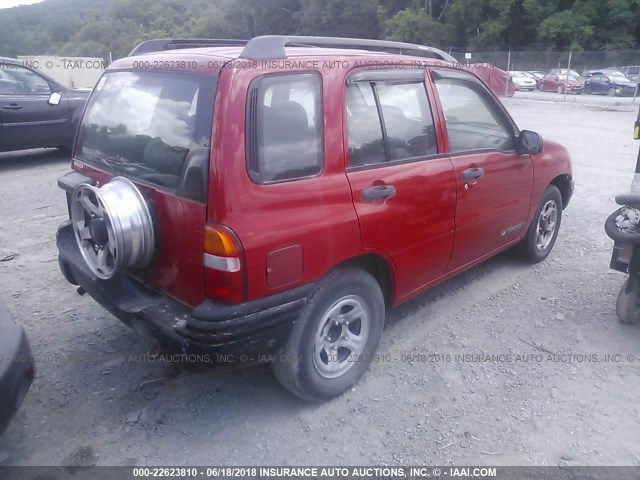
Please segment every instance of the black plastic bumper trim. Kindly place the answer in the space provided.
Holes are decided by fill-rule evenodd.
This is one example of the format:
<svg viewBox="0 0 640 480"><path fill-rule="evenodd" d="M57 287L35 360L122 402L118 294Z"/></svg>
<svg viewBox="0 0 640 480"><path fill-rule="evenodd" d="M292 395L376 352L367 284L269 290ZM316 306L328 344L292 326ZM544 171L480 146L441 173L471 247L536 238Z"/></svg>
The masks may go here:
<svg viewBox="0 0 640 480"><path fill-rule="evenodd" d="M199 347L234 353L243 353L247 350L262 353L270 353L285 340L291 325L304 305L313 285L308 285L254 301L234 305L207 300L194 309L178 301L157 292L137 281L124 272L119 272L109 280L102 280L94 276L85 264L78 249L71 225L65 221L58 229L57 238L60 266L66 278L79 285L92 297L112 314L137 331L153 336L162 343L177 347L183 352Z"/></svg>

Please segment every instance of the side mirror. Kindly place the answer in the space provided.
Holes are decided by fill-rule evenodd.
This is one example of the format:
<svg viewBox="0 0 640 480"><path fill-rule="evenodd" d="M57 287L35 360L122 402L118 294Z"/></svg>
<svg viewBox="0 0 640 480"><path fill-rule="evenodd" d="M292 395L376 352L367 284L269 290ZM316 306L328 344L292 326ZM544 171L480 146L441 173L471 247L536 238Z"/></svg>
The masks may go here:
<svg viewBox="0 0 640 480"><path fill-rule="evenodd" d="M57 92L53 92L50 96L48 100L48 103L51 105L58 105L61 101L62 97L61 93Z"/></svg>
<svg viewBox="0 0 640 480"><path fill-rule="evenodd" d="M526 130L522 130L518 138L517 145L517 152L520 154L538 154L542 152L543 148L543 142L542 138L538 133Z"/></svg>

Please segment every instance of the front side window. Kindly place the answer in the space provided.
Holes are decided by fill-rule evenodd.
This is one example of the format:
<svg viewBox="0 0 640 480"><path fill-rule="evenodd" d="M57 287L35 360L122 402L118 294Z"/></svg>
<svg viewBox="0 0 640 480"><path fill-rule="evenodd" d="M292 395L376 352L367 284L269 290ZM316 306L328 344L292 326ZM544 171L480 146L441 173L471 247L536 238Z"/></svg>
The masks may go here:
<svg viewBox="0 0 640 480"><path fill-rule="evenodd" d="M487 149L508 151L515 149L513 127L494 100L481 86L475 83L458 79L441 78L436 81L437 89L445 117L450 148L453 153Z"/></svg>
<svg viewBox="0 0 640 480"><path fill-rule="evenodd" d="M432 115L423 82L376 81L374 82L352 82L347 88L347 119L349 154L349 162L351 166L360 166L392 161L398 161L424 157L437 154L437 147Z"/></svg>
<svg viewBox="0 0 640 480"><path fill-rule="evenodd" d="M109 72L100 79L94 90L81 122L76 150L76 154L79 159L105 167L115 174L128 176L172 189L176 187L186 160L191 152L200 154L210 148L213 108L216 86L216 77L172 72L128 72Z"/></svg>
<svg viewBox="0 0 640 480"><path fill-rule="evenodd" d="M315 73L302 73L257 77L250 86L247 116L247 169L252 180L257 183L270 183L314 176L321 172L323 163L323 128L321 76Z"/></svg>
<svg viewBox="0 0 640 480"><path fill-rule="evenodd" d="M0 95L49 95L51 91L50 85L43 77L28 69L18 65L0 63Z"/></svg>

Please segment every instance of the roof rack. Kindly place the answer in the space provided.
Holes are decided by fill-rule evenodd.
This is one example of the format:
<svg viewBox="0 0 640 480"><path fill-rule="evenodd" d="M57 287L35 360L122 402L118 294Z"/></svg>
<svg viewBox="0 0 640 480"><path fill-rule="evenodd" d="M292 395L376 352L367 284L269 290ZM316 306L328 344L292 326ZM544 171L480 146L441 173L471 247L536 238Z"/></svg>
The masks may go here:
<svg viewBox="0 0 640 480"><path fill-rule="evenodd" d="M419 56L439 59L444 61L458 63L455 58L442 50L433 47L401 42L352 38L308 36L265 35L253 38L247 42L240 56L250 60L269 60L286 58L285 46L293 44L300 46L348 47L352 48L377 51L387 51L391 53Z"/></svg>
<svg viewBox="0 0 640 480"><path fill-rule="evenodd" d="M152 52L175 49L180 49L204 47L231 46L243 46L247 44L248 40L230 39L206 39L200 38L174 39L167 38L163 39L155 39L144 41L135 47L128 55L133 56Z"/></svg>
<svg viewBox="0 0 640 480"><path fill-rule="evenodd" d="M251 40L227 39L204 39L200 38L182 39L156 39L144 41L135 47L128 56L133 56L153 52L174 49L226 46L244 46L240 58L257 61L262 60L273 60L286 58L285 46L318 47L353 48L374 51L382 51L404 55L411 55L439 59L449 62L458 63L454 57L442 50L432 47L408 43L382 40L336 37L309 36L266 35L252 38Z"/></svg>

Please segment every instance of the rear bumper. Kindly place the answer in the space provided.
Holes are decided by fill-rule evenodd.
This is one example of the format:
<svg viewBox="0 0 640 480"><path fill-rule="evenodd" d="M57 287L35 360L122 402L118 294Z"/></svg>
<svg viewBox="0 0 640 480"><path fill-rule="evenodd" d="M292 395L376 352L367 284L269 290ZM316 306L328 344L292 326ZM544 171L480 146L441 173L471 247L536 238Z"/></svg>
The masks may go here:
<svg viewBox="0 0 640 480"><path fill-rule="evenodd" d="M31 349L26 335L22 327L14 324L9 315L8 319L3 318L10 313L0 304L0 325L0 433L2 433L26 396L35 376L35 369Z"/></svg>
<svg viewBox="0 0 640 480"><path fill-rule="evenodd" d="M183 353L213 353L205 360L214 363L257 363L264 361L263 356L274 353L287 338L291 328L304 304L312 285L301 287L255 301L232 305L207 300L194 309L165 295L155 291L123 272L119 272L109 280L102 280L94 276L85 264L77 246L70 222L65 222L58 228L57 237L60 268L69 282L80 286L92 297L112 314L141 334L154 338L165 347Z"/></svg>

